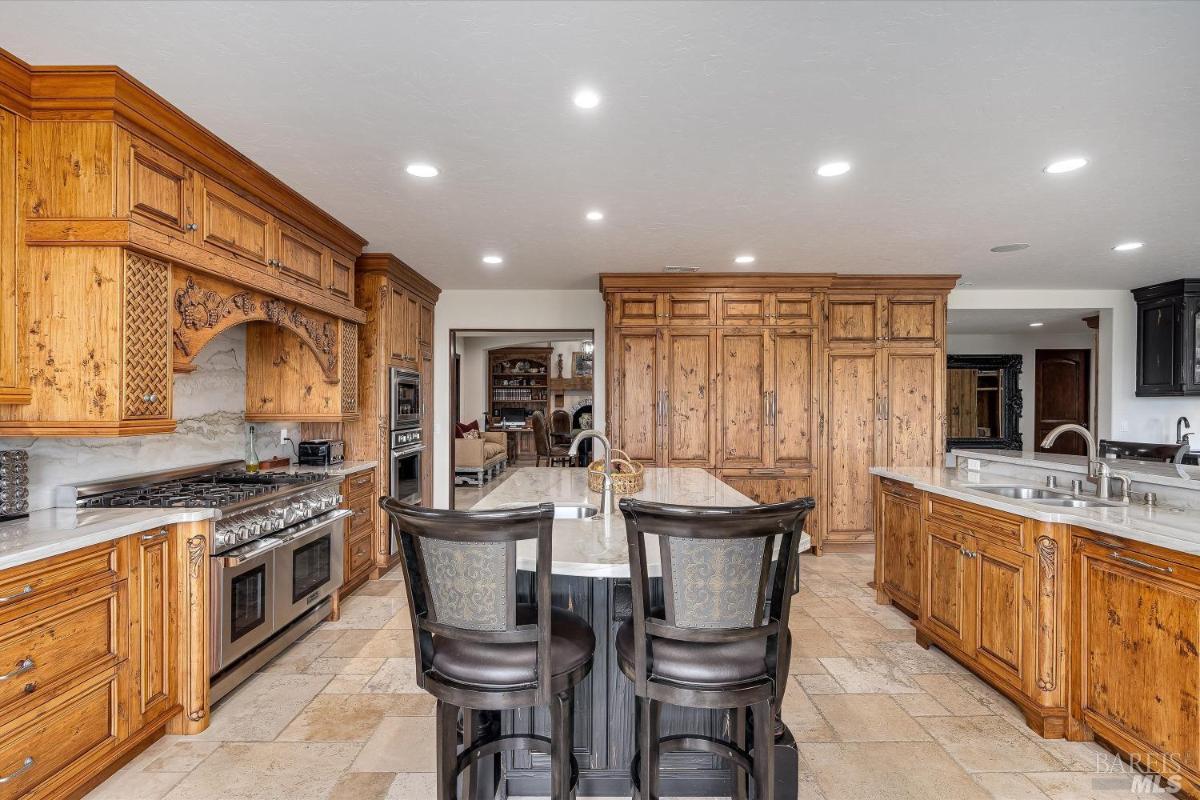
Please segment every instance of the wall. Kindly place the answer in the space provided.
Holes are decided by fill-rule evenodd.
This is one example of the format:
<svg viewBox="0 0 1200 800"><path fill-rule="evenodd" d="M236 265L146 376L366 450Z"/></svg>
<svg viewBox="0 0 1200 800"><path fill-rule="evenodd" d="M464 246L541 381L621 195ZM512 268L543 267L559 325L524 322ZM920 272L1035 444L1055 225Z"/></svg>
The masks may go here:
<svg viewBox="0 0 1200 800"><path fill-rule="evenodd" d="M604 387L605 307L599 290L579 291L487 290L446 290L441 295L435 311L434 385L434 441L433 446L434 506L448 508L451 482L450 427L450 329L471 329L496 330L520 326L535 329L557 330L590 329L594 331L595 352L594 407L596 427L604 429ZM464 403L463 414L469 416L472 412ZM464 383L467 378L464 364Z"/></svg>
<svg viewBox="0 0 1200 800"><path fill-rule="evenodd" d="M0 438L0 449L19 448L30 451L30 510L52 507L55 486L225 460L243 459L246 451L247 435L245 420L245 325L227 330L215 338L195 357L196 371L175 375L173 399L177 430L170 434L113 438ZM286 446L280 447L279 430L289 428L289 436L299 438L299 423L256 423L256 448L261 459L282 455Z"/></svg>
<svg viewBox="0 0 1200 800"><path fill-rule="evenodd" d="M1102 438L1163 443L1175 441L1175 422L1178 416L1188 416L1200 429L1200 398L1139 398L1135 396L1136 306L1128 290L1012 290L956 289L949 296L948 308L956 310L977 309L1098 309L1100 313L1099 352L1100 387L1097 393L1099 434ZM1193 436L1194 447L1200 447L1200 436Z"/></svg>
<svg viewBox="0 0 1200 800"><path fill-rule="evenodd" d="M1032 450L1036 444L1034 436L1035 408L1035 350L1040 349L1056 349L1073 348L1092 349L1092 336L1090 332L1077 333L1042 333L990 335L986 334L948 334L947 339L947 353L956 355L979 354L999 355L1018 354L1023 357L1022 370L1019 383L1022 395L1023 411L1019 428L1025 449Z"/></svg>

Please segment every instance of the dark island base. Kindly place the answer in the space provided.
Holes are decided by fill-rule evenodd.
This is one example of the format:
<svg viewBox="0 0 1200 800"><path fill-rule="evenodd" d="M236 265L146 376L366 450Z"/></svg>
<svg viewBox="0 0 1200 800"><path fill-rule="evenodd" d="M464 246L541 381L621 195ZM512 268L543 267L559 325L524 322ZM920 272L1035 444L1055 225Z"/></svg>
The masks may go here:
<svg viewBox="0 0 1200 800"><path fill-rule="evenodd" d="M590 621L598 642L593 671L577 689L575 701L574 752L580 769L578 796L629 796L632 786L630 766L634 754L632 685L617 668L614 642L617 628L632 613L629 579L587 578L555 575L552 584L554 606L572 610ZM732 796L733 772L720 760L704 753L668 753L661 756L660 791L664 796ZM479 765L469 797L473 800L492 800L501 781L508 796L548 796L549 787L549 757L518 751L503 755L503 777L496 773L499 765L490 758ZM728 713L664 706L662 717L664 735L684 733L730 738ZM786 727L780 726L774 747L776 800L795 800L798 789L798 758L796 742ZM538 708L531 716L528 710L499 714L504 732L549 734L548 712ZM533 596L532 573L522 572L518 576L518 592L524 600ZM661 581L651 581L652 602L661 603ZM487 718L479 720L481 725L496 724Z"/></svg>

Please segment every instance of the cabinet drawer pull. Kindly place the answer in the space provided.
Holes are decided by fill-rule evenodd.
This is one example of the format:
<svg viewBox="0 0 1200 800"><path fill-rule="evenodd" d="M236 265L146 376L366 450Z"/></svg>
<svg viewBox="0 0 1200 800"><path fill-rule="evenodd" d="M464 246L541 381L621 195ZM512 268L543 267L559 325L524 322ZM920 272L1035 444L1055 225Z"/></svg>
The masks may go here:
<svg viewBox="0 0 1200 800"><path fill-rule="evenodd" d="M164 528L155 533L143 534L140 537L142 541L151 541L167 535L168 529Z"/></svg>
<svg viewBox="0 0 1200 800"><path fill-rule="evenodd" d="M31 585L25 585L20 592L8 596L0 597L0 604L7 603L24 597L33 593L34 589Z"/></svg>
<svg viewBox="0 0 1200 800"><path fill-rule="evenodd" d="M1165 574L1173 574L1173 568L1156 565L1135 558L1124 556L1113 550L1109 555L1112 559L1125 564L1155 571Z"/></svg>
<svg viewBox="0 0 1200 800"><path fill-rule="evenodd" d="M16 668L8 673L0 676L0 682L6 681L23 674L33 669L36 665L32 658L26 657L17 663Z"/></svg>
<svg viewBox="0 0 1200 800"><path fill-rule="evenodd" d="M14 772L6 776L0 777L0 784L3 784L15 779L29 770L35 764L35 759L31 756L27 756L23 761L21 767Z"/></svg>
<svg viewBox="0 0 1200 800"><path fill-rule="evenodd" d="M186 226L186 230L190 231L194 231L198 230L198 225L195 223L190 223Z"/></svg>

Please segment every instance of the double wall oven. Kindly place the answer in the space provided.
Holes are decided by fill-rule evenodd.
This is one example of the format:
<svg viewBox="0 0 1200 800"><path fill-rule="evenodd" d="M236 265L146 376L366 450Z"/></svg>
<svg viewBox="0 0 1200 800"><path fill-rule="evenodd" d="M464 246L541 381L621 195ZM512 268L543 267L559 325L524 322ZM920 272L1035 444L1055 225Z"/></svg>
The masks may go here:
<svg viewBox="0 0 1200 800"><path fill-rule="evenodd" d="M421 380L418 372L393 367L390 371L390 413L389 494L395 500L410 504L420 504L423 492L422 473L425 446L422 440L422 425L425 400L422 396ZM398 543L393 532L389 539L389 553L394 555L398 550Z"/></svg>

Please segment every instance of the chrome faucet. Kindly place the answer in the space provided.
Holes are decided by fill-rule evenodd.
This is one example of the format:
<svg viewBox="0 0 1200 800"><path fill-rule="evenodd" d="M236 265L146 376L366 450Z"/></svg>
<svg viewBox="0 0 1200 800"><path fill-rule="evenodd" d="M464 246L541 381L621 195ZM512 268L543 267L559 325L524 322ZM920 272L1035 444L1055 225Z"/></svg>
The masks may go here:
<svg viewBox="0 0 1200 800"><path fill-rule="evenodd" d="M1189 442L1187 438L1191 433L1190 422L1186 416L1180 416L1177 420L1176 424L1177 444L1185 444ZM1188 427L1187 433L1184 433L1184 426Z"/></svg>
<svg viewBox="0 0 1200 800"><path fill-rule="evenodd" d="M1098 457L1096 440L1088 429L1078 424L1070 423L1056 426L1046 435L1041 444L1042 448L1049 448L1063 432L1074 432L1084 438L1087 447L1088 469L1088 477L1095 481L1095 497L1108 500L1111 496L1110 482L1114 477L1121 481L1123 486L1122 499L1127 501L1129 494L1129 476L1122 474L1113 474L1107 460Z"/></svg>
<svg viewBox="0 0 1200 800"><path fill-rule="evenodd" d="M604 473L601 512L601 516L606 517L611 515L614 505L614 496L612 476L611 447L610 442L603 432L593 429L586 429L577 434L572 441L568 453L572 457L576 457L578 453L578 447L581 441L587 438L595 438L604 445Z"/></svg>

